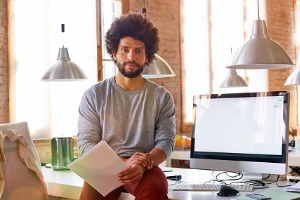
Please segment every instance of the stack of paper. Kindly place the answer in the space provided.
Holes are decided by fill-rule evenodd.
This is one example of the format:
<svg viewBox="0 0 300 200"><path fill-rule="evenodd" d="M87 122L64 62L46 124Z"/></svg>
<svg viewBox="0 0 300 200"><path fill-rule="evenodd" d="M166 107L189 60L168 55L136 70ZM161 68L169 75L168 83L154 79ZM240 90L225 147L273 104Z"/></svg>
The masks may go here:
<svg viewBox="0 0 300 200"><path fill-rule="evenodd" d="M69 168L82 178L104 196L105 196L115 189L123 185L117 179L117 173L118 173L128 168L124 162L121 159L111 148L105 141L101 141L86 154L77 159L71 163L67 165Z"/></svg>
<svg viewBox="0 0 300 200"><path fill-rule="evenodd" d="M286 188L287 191L294 192L299 192L300 194L300 182L299 182L295 184Z"/></svg>
<svg viewBox="0 0 300 200"><path fill-rule="evenodd" d="M258 194L262 194L266 196L271 197L272 200L299 200L300 198L300 194L285 191L269 189L262 192ZM238 200L253 200L253 198L250 198L244 195L243 196L235 198L233 199ZM255 193L254 191L253 193Z"/></svg>

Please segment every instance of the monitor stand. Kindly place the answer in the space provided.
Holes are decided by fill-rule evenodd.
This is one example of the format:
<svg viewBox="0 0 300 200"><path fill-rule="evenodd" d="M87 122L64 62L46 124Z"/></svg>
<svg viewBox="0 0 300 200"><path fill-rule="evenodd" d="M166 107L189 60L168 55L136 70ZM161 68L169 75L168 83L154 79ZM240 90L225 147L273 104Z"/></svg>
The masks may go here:
<svg viewBox="0 0 300 200"><path fill-rule="evenodd" d="M238 172L219 171L215 171L218 176L218 180L222 180L226 182L248 182L252 180L255 181L264 181L264 179L270 181L275 181L278 179L278 175L276 174L272 174L256 173L246 172L242 172L242 175L238 175ZM222 174L217 174L220 173ZM240 171L239 173L241 173Z"/></svg>
<svg viewBox="0 0 300 200"><path fill-rule="evenodd" d="M252 180L261 181L263 180L263 174L259 173L240 172L240 174L239 176L237 172L228 172L218 175L218 179L220 180L224 180L226 182L247 182Z"/></svg>
<svg viewBox="0 0 300 200"><path fill-rule="evenodd" d="M243 172L243 176L241 180L244 181L249 181L253 180L262 181L263 177L263 174L259 173L253 173Z"/></svg>
<svg viewBox="0 0 300 200"><path fill-rule="evenodd" d="M265 179L269 181L275 181L277 180L279 175L275 174L271 174L255 173L243 172L243 176L241 180L244 181L252 181L250 180L263 181Z"/></svg>

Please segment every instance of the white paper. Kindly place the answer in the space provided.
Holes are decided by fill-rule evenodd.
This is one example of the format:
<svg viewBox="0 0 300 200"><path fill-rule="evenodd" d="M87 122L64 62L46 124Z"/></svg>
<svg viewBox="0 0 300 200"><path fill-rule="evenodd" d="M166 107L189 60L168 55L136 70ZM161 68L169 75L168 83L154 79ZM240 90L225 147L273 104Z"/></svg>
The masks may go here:
<svg viewBox="0 0 300 200"><path fill-rule="evenodd" d="M106 142L100 141L96 146L91 149L88 153L80 157L71 163L67 165L71 170L81 177L88 183L104 196L105 196L115 189L123 185L117 179L117 173L118 173L128 168L127 166L115 152L111 148Z"/></svg>
<svg viewBox="0 0 300 200"><path fill-rule="evenodd" d="M300 194L300 182L299 182L295 184L286 188L286 191L293 192L299 192Z"/></svg>

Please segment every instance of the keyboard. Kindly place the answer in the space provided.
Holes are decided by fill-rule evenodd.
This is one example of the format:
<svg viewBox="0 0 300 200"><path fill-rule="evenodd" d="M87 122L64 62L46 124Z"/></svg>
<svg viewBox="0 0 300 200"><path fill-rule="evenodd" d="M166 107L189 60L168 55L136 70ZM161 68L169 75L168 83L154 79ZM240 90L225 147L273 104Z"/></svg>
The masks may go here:
<svg viewBox="0 0 300 200"><path fill-rule="evenodd" d="M221 184L202 184L184 183L179 183L175 185L173 189L175 191L218 191L220 188ZM231 184L227 185L230 186L237 190L241 192L250 192L254 190L254 185L248 184Z"/></svg>

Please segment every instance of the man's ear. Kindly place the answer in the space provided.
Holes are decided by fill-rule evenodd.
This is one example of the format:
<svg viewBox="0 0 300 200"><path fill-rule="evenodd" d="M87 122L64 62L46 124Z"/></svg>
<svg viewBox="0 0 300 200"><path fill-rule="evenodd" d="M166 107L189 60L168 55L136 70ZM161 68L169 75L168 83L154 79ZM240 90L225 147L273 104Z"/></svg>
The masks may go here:
<svg viewBox="0 0 300 200"><path fill-rule="evenodd" d="M114 61L118 60L116 58L116 53L115 51L112 55Z"/></svg>

